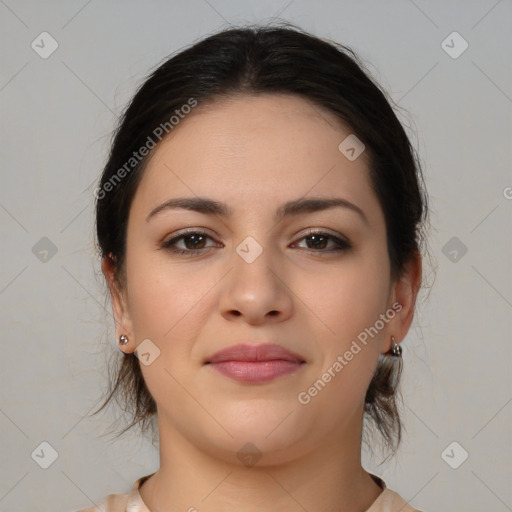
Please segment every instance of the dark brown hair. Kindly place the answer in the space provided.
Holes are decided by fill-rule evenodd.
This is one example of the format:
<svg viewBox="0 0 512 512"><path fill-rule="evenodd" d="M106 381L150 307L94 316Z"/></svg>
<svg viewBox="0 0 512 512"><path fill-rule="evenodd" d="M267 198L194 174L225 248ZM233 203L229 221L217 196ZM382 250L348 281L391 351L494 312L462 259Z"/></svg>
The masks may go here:
<svg viewBox="0 0 512 512"><path fill-rule="evenodd" d="M201 104L220 98L242 94L281 93L299 95L333 114L364 143L369 159L370 179L384 213L392 280L402 277L407 263L420 254L425 241L423 232L427 211L427 199L419 160L385 93L373 79L356 54L348 47L313 36L286 22L278 26L249 26L224 30L208 37L169 58L152 72L135 94L120 120L114 135L110 153L96 193L96 220L98 248L101 258L111 258L115 265L117 279L122 286L129 209L149 156L140 157L138 149L159 142L163 126L166 133L173 128L172 116L185 110L184 105ZM397 400L403 359L381 354L378 366L365 396L364 419L370 419L381 434L384 443L394 454L400 443L402 427ZM156 414L156 405L145 384L136 355L116 352L116 362L108 393L100 410L119 394L124 409L133 420L120 434L139 423L143 432Z"/></svg>

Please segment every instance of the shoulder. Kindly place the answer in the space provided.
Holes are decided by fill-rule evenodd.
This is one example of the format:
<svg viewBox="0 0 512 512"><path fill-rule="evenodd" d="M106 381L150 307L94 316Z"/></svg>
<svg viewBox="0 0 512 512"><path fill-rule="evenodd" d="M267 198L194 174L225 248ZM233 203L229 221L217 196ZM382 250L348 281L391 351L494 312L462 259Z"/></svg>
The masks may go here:
<svg viewBox="0 0 512 512"><path fill-rule="evenodd" d="M366 512L422 512L412 507L408 502L407 502L396 492L386 487L378 498Z"/></svg>
<svg viewBox="0 0 512 512"><path fill-rule="evenodd" d="M74 512L126 512L129 494L111 494L106 496L102 502L96 506L78 510Z"/></svg>
<svg viewBox="0 0 512 512"><path fill-rule="evenodd" d="M95 506L73 511L76 512L149 512L149 511L143 502L138 490L142 483L155 473L150 474L142 477L135 481L130 492L125 494L110 494L104 498L102 502Z"/></svg>

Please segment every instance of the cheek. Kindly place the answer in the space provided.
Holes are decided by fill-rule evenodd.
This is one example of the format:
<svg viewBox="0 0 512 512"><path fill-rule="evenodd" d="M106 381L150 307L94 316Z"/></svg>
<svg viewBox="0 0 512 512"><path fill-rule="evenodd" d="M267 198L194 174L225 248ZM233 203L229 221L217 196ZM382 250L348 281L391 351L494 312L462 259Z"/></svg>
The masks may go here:
<svg viewBox="0 0 512 512"><path fill-rule="evenodd" d="M159 337L166 323L168 330L172 325L173 316L180 312L176 310L180 303L176 296L171 293L165 274L159 272L155 272L154 268L141 258L136 257L127 261L128 291L130 313L137 338L141 335L145 337Z"/></svg>
<svg viewBox="0 0 512 512"><path fill-rule="evenodd" d="M316 281L314 287L309 287L310 299L316 305L312 309L322 321L315 323L315 338L317 342L317 352L320 356L301 390L302 404L309 402L305 405L314 416L321 417L326 421L341 424L357 412L364 401L366 391L377 366L382 337L386 335L385 327L376 334L369 329L374 326L386 309L389 281L386 276L386 266L380 264L377 257L374 261L356 260L339 268L329 276L325 275L321 280Z"/></svg>
<svg viewBox="0 0 512 512"><path fill-rule="evenodd" d="M212 273L194 270L192 265L173 265L159 252L140 251L129 254L127 258L128 292L131 319L137 340L147 338L154 339L161 349L176 349L175 344L169 342L173 339L184 340L193 337L201 323L197 317L203 312L208 301L208 291L215 285L216 279Z"/></svg>
<svg viewBox="0 0 512 512"><path fill-rule="evenodd" d="M387 259L375 248L373 252L367 252L368 256L360 255L344 262L315 282L314 286L309 285L311 301L316 305L311 308L323 322L317 322L316 332L317 350L322 356L315 366L304 391L316 408L316 414L336 417L336 421L342 421L341 415L355 410L364 400L365 393L376 369L381 348L381 340L387 335L386 324L381 324L380 317L386 310L389 288ZM376 323L381 329L374 331Z"/></svg>
<svg viewBox="0 0 512 512"><path fill-rule="evenodd" d="M368 256L355 256L342 261L320 277L302 283L304 294L309 298L305 301L323 322L324 337L328 346L332 346L334 341L338 349L342 348L348 341L353 339L366 328L370 327L379 319L379 315L385 312L389 291L389 281L386 261L377 256L377 252L368 252Z"/></svg>

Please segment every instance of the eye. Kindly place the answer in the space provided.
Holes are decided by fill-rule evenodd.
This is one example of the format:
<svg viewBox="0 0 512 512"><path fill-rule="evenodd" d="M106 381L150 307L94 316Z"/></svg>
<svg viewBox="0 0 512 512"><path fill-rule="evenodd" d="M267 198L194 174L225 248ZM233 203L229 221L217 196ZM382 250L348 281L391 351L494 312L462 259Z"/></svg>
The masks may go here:
<svg viewBox="0 0 512 512"><path fill-rule="evenodd" d="M320 253L344 251L349 249L353 246L348 241L338 237L328 232L311 230L299 240L306 240L306 244L311 246L305 248L313 252L318 252ZM330 249L325 249L329 242L335 246ZM311 245L307 242L310 241Z"/></svg>
<svg viewBox="0 0 512 512"><path fill-rule="evenodd" d="M188 231L163 242L161 247L173 253L189 256L195 255L216 245L205 246L208 240L214 240L207 232L194 230L195 231ZM315 253L329 253L345 251L353 247L349 242L330 233L323 231L316 231L312 230L298 240L305 240L307 246L305 249ZM178 247L178 243L182 243L185 247ZM292 247L300 247L296 242ZM331 242L331 249L327 248Z"/></svg>
<svg viewBox="0 0 512 512"><path fill-rule="evenodd" d="M213 240L213 238L203 231L188 231L161 243L163 248L177 254L192 255L199 253L205 249L205 244L207 239ZM185 248L179 248L176 244L183 241Z"/></svg>

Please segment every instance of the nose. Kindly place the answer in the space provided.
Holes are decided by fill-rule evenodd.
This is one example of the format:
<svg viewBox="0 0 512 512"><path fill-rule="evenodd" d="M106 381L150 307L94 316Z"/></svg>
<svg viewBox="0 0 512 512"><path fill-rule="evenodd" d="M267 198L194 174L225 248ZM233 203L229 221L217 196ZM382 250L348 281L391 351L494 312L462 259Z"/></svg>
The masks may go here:
<svg viewBox="0 0 512 512"><path fill-rule="evenodd" d="M222 282L222 295L220 301L221 314L230 321L246 322L252 325L259 325L270 322L282 322L292 315L294 306L293 295L289 282L289 272L280 258L271 249L260 246L253 241L246 245L242 244L233 253L229 263L232 269ZM247 255L255 251L263 250L254 260Z"/></svg>

